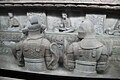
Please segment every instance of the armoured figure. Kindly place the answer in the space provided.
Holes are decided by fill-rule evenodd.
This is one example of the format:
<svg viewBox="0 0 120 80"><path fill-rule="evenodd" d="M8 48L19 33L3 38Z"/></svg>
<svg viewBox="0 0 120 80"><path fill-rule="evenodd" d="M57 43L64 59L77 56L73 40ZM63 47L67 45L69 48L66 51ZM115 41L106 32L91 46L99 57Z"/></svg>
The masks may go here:
<svg viewBox="0 0 120 80"><path fill-rule="evenodd" d="M51 68L49 67L48 66L49 63L50 65L55 62L52 61L54 61L52 52L50 52L50 42L45 38L44 37L42 33L44 32L40 30L44 30L46 28L42 26L38 23L38 22L37 18L35 16L31 17L29 21L30 21L31 25L31 26L28 27L28 34L27 38L23 40L18 43L17 43L16 47L13 51L15 55L15 57L17 61L19 66L24 67L24 66L29 70L42 71L46 69L46 66L48 69L52 69L54 66L53 64ZM49 61L48 59L49 57ZM50 63L51 62L53 63Z"/></svg>
<svg viewBox="0 0 120 80"><path fill-rule="evenodd" d="M86 19L82 24L81 26L83 29L85 33L85 35L84 39L83 39L79 42L75 42L71 44L68 48L65 56L64 61L65 68L67 68L69 70L74 70L76 73L76 71L80 72L89 73L102 73L106 71L108 66L109 60L108 62L109 55L106 47L100 42L95 38L95 32L93 28L93 25L91 21Z"/></svg>

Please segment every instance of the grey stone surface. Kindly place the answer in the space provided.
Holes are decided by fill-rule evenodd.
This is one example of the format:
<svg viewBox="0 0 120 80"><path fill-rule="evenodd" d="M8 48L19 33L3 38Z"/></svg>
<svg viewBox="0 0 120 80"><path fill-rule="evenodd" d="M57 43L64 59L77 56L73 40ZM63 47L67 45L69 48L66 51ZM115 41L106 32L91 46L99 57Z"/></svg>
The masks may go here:
<svg viewBox="0 0 120 80"><path fill-rule="evenodd" d="M21 71L34 72L40 74L41 74L41 70L42 68L44 74L50 74L66 76L83 76L88 77L119 78L120 76L119 70L120 64L119 66L120 59L119 54L120 56L119 49L120 43L119 26L120 22L119 19L119 15L104 13L103 14L98 12L100 14L84 11L78 10L77 11L75 7L80 7L78 8L86 7L90 9L91 7L94 8L103 8L104 10L109 9L119 9L119 5L116 4L120 4L119 0L73 0L59 0L45 0L45 1L41 0L37 0L33 1L34 0L29 0L30 5L29 3L28 5L28 1L22 0L17 0L18 2L15 0L10 1L9 5L7 2L6 2L1 5L6 6L6 7L11 6L24 6L23 9L25 6L38 7L36 8L37 9L33 8L38 11L31 10L23 12L26 14L23 14L22 10L19 14L15 12L14 14L15 18L19 22L19 26L22 27L22 31L7 31L7 30L9 26L9 20L8 22L9 17L5 15L4 14L0 15L0 38L1 42L0 46L0 68L15 70ZM108 71L103 74L97 74L96 72L100 71L100 70L104 71L104 70L108 64L109 68ZM83 23L85 19L89 19L92 23L94 25L88 24L84 25L81 23ZM54 10L50 10L45 8L46 9L42 11L38 6L46 7L51 9L54 5L55 9ZM62 12L64 12L65 10L67 15L66 17L62 16ZM61 23L62 25L63 30L61 33L59 30L60 26L61 27ZM16 52L12 53L10 48L8 47L11 47L14 52L14 47ZM67 7L63 9L59 9L60 6L65 7ZM110 34L113 32L119 32L115 34ZM73 60L71 62L67 61L67 59ZM71 71L67 71L65 68L69 69ZM22 3L16 4L14 3L18 3L19 1ZM95 33L93 36L92 32L93 32L93 34L95 29ZM46 3L44 4L40 4L45 2L46 1ZM47 2L51 1L48 5ZM16 48L15 49L15 45L17 44ZM76 10L71 10L74 8ZM34 16L36 18L31 18ZM19 66L23 66L24 67L19 67ZM73 29L75 31L71 31ZM78 4L81 3L80 5ZM90 4L88 5L85 4ZM103 4L102 6L100 5ZM110 4L111 6L108 5ZM57 10L56 8L57 5ZM21 33L23 32L24 34ZM114 72L115 74L112 73Z"/></svg>

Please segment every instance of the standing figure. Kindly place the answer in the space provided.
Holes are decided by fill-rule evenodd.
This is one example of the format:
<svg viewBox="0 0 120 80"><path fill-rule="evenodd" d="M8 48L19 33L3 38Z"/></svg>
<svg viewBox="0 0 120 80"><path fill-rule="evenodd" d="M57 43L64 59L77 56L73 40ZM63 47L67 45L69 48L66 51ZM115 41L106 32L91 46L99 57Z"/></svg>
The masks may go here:
<svg viewBox="0 0 120 80"><path fill-rule="evenodd" d="M64 11L62 14L61 24L59 28L59 32L66 32L67 33L75 31L74 30L71 25L71 22L69 18L68 18L66 13Z"/></svg>
<svg viewBox="0 0 120 80"><path fill-rule="evenodd" d="M67 52L64 59L64 63L65 67L69 70L74 70L76 72L91 73L102 73L106 71L108 66L108 64L109 60L108 62L109 55L107 49L103 44L96 39L95 34L95 33L92 22L91 21L86 19L82 24L81 26L83 29L85 33L85 35L84 39L83 39L79 42L75 42L70 45L67 50Z"/></svg>
<svg viewBox="0 0 120 80"><path fill-rule="evenodd" d="M50 67L47 67L47 63L48 63L52 60L54 61L52 54L50 54L50 42L46 39L44 37L42 33L44 32L40 30L44 30L45 28L41 26L38 22L37 18L34 16L35 17L31 17L29 21L30 21L31 25L31 26L28 27L28 37L27 35L26 39L23 40L16 44L16 48L13 51L15 55L15 57L17 61L19 66L27 68L28 70L37 71L42 71L46 69L46 67L48 68ZM50 57L49 60L46 60L47 57ZM54 66L53 64L52 68Z"/></svg>
<svg viewBox="0 0 120 80"><path fill-rule="evenodd" d="M22 28L20 28L20 24L18 20L14 17L13 13L8 13L9 18L8 23L8 27L9 25L8 30L13 31L18 31Z"/></svg>

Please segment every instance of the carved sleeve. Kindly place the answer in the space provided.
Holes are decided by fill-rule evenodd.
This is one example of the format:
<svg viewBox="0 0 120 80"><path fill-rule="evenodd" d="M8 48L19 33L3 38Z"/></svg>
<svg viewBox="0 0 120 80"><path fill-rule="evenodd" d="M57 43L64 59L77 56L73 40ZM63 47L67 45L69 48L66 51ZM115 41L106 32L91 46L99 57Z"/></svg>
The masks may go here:
<svg viewBox="0 0 120 80"><path fill-rule="evenodd" d="M107 48L104 46L102 50L102 52L99 59L98 58L97 64L97 68L96 66L97 69L98 74L99 73L103 73L107 70L109 62L108 60L109 56L107 52Z"/></svg>
<svg viewBox="0 0 120 80"><path fill-rule="evenodd" d="M74 59L75 55L74 57L74 49L73 51L74 45L72 44L68 47L67 52L65 55L65 59L64 64L65 68L69 70L73 70L75 66Z"/></svg>

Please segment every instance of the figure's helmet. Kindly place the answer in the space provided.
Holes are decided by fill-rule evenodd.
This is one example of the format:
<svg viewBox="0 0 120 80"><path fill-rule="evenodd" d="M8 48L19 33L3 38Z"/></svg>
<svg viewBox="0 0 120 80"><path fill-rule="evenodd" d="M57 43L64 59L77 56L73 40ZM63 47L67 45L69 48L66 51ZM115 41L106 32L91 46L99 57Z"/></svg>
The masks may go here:
<svg viewBox="0 0 120 80"><path fill-rule="evenodd" d="M103 46L103 44L96 39L95 34L94 26L92 22L90 20L86 19L85 19L81 25L81 26L83 29L85 33L85 37L84 38L81 42L81 47L85 49L90 49L97 48L101 46Z"/></svg>
<svg viewBox="0 0 120 80"><path fill-rule="evenodd" d="M86 19L83 21L82 22L79 28L78 35L79 38L83 38L87 35L86 34L92 35L90 34L95 34L94 26L92 22L88 19Z"/></svg>
<svg viewBox="0 0 120 80"><path fill-rule="evenodd" d="M30 23L33 25L34 24L38 24L38 21L37 16L31 16L29 19Z"/></svg>
<svg viewBox="0 0 120 80"><path fill-rule="evenodd" d="M31 24L32 25L28 27L28 31L36 31L40 30L41 26L38 24L38 20L36 16L33 16L29 18L29 20Z"/></svg>
<svg viewBox="0 0 120 80"><path fill-rule="evenodd" d="M43 24L40 25L38 21L37 15L36 17L35 15L31 17L30 16L29 20L31 24L32 25L28 27L28 30L31 31L36 31L40 30L40 34L41 33L46 29L46 26Z"/></svg>
<svg viewBox="0 0 120 80"><path fill-rule="evenodd" d="M84 31L84 32L89 34L90 33L95 33L94 26L92 22L88 19L86 19L82 22L81 26Z"/></svg>

